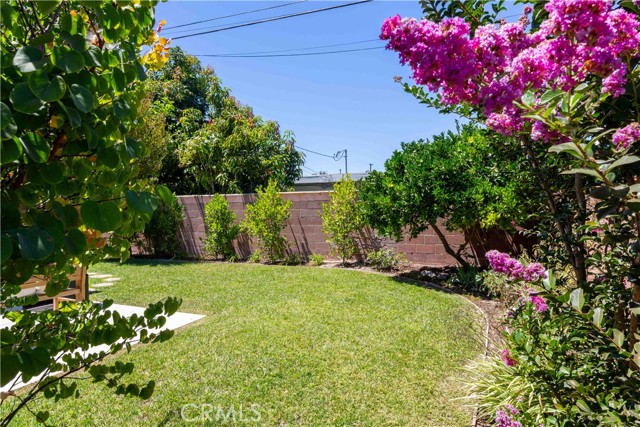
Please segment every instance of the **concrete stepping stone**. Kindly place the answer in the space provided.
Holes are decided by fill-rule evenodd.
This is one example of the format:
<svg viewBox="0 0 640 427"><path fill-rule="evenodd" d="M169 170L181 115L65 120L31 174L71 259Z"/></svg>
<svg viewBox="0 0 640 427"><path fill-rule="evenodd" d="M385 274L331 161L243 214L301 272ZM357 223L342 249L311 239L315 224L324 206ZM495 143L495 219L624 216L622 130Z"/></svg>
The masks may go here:
<svg viewBox="0 0 640 427"><path fill-rule="evenodd" d="M99 279L103 279L107 278L112 277L111 275L107 274L89 274L89 277L92 278Z"/></svg>
<svg viewBox="0 0 640 427"><path fill-rule="evenodd" d="M112 286L115 284L113 283L108 282L104 283L100 283L91 285L91 287L99 288L102 287L107 287Z"/></svg>
<svg viewBox="0 0 640 427"><path fill-rule="evenodd" d="M120 278L116 277L112 277L108 278L104 278L103 281L104 282L116 282L121 280Z"/></svg>

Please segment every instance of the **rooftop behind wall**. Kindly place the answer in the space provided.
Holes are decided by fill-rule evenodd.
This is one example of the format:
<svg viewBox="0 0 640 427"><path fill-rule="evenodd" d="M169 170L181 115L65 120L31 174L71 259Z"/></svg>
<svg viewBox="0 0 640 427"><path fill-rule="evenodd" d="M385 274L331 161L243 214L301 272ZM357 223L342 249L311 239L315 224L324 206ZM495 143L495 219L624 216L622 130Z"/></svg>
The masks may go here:
<svg viewBox="0 0 640 427"><path fill-rule="evenodd" d="M526 243L500 231L468 233L452 232L446 230L442 221L438 221L438 230L430 228L414 238L407 238L400 242L377 237L374 231L366 230L360 238L366 248L392 247L397 252L403 252L410 262L434 267L460 264L451 253L457 253L472 264L479 265L483 263L485 251L493 249L518 253ZM329 201L329 192L325 191L315 192L288 192L280 193L283 198L292 202L290 218L285 233L290 245L290 249L305 257L315 252L329 258L330 249L322 229L321 211L323 202ZM209 195L178 196L179 201L185 208L181 232L186 251L191 256L198 257L204 255L203 244L205 237L204 212L205 206L213 196ZM255 194L231 194L225 196L229 203L230 208L237 216L239 221L243 220L246 206L255 200ZM255 247L243 232L235 243L238 255L242 258L247 258Z"/></svg>

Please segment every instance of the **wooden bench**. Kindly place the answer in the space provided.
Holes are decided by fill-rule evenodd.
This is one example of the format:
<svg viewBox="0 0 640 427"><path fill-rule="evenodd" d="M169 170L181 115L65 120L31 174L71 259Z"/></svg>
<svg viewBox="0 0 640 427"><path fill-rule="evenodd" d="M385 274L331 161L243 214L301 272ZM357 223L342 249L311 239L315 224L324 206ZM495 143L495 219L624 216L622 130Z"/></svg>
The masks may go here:
<svg viewBox="0 0 640 427"><path fill-rule="evenodd" d="M83 301L87 299L87 271L86 267L78 267L74 273L69 276L70 284L68 288L53 296L47 296L45 290L49 278L41 275L34 275L21 285L21 291L15 296L24 297L34 295L38 296L39 301L53 300L53 309L57 310L61 301Z"/></svg>

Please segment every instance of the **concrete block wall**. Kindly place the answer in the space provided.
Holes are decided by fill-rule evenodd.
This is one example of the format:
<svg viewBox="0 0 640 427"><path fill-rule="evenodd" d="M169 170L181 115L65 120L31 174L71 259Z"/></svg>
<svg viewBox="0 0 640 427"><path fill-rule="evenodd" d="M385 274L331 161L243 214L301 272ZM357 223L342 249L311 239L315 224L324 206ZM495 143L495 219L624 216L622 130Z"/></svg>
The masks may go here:
<svg viewBox="0 0 640 427"><path fill-rule="evenodd" d="M366 248L390 247L396 251L404 253L410 262L434 267L456 265L460 264L452 254L457 253L472 264L481 265L484 261L484 254L489 248L512 252L518 252L528 244L500 231L465 233L447 231L439 220L435 231L431 227L414 238L407 238L400 242L378 237L374 231L366 230L361 237L361 245ZM312 253L317 253L329 258L330 249L322 229L321 211L323 202L329 201L329 192L325 191L315 192L290 192L280 193L283 198L292 202L290 218L285 233L292 251L306 257ZM181 229L181 238L188 254L197 257L204 255L203 244L205 237L204 212L205 207L212 197L211 195L178 196L179 201L185 208L185 216ZM255 194L231 194L225 196L239 221L243 220L246 206L255 200ZM255 248L248 236L242 233L235 243L236 251L241 258L247 258Z"/></svg>

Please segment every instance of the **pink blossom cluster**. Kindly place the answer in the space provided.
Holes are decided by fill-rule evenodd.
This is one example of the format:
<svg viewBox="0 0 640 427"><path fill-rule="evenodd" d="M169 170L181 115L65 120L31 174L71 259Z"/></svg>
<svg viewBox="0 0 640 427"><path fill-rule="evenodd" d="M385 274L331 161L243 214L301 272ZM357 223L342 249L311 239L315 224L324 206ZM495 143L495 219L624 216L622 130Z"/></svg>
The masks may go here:
<svg viewBox="0 0 640 427"><path fill-rule="evenodd" d="M507 404L504 409L497 410L495 419L496 423L496 427L522 427L521 423L513 419L513 416L517 415L519 412L516 408L511 405Z"/></svg>
<svg viewBox="0 0 640 427"><path fill-rule="evenodd" d="M501 351L501 357L506 366L514 366L518 363L517 362L512 356L509 350L505 349Z"/></svg>
<svg viewBox="0 0 640 427"><path fill-rule="evenodd" d="M500 252L496 250L491 250L486 253L486 257L492 269L495 271L506 275L513 279L519 279L528 282L534 282L542 278L546 278L547 277L545 268L539 263L534 262L524 266L517 260L505 253Z"/></svg>
<svg viewBox="0 0 640 427"><path fill-rule="evenodd" d="M522 111L513 104L528 90L532 89L539 95L547 89L570 89L590 76L597 76L602 79L604 91L616 96L623 93L627 75L626 59L640 56L640 24L635 15L621 9L613 10L613 0L551 0L545 6L550 16L535 33L527 33L526 17L517 23L504 23L499 26L489 25L478 27L472 36L468 23L460 18L446 19L439 23L402 18L398 15L384 21L380 38L388 41L387 48L399 53L401 64L409 64L416 82L439 94L443 103L452 105L461 103L482 106L487 126L505 135L510 135L523 129ZM533 138L561 143L562 137L537 124L532 133Z"/></svg>
<svg viewBox="0 0 640 427"><path fill-rule="evenodd" d="M612 140L617 150L627 149L634 143L640 141L640 123L635 122L630 124L623 128L617 130L614 134Z"/></svg>
<svg viewBox="0 0 640 427"><path fill-rule="evenodd" d="M529 300L534 306L535 310L539 313L541 313L547 311L549 307L548 306L545 301L544 298L539 295L535 293L530 293L529 296Z"/></svg>

